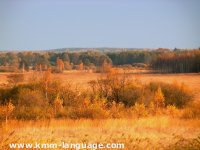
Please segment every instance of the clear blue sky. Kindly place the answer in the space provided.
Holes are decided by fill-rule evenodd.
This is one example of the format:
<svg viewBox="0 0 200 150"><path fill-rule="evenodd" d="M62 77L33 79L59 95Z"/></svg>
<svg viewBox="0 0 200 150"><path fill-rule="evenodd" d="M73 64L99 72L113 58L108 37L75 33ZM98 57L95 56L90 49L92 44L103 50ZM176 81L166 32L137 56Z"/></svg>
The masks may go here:
<svg viewBox="0 0 200 150"><path fill-rule="evenodd" d="M161 47L172 48L176 47L181 48L196 48L200 47L200 0L0 0L0 50L23 50L46 49L70 47L115 47L138 48L156 48Z"/></svg>

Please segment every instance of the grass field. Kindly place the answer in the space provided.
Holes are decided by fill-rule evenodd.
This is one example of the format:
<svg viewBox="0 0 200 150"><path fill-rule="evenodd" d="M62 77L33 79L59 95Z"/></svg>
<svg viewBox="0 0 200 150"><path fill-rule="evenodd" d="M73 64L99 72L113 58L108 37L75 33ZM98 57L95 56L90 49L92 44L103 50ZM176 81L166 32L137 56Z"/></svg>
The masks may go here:
<svg viewBox="0 0 200 150"><path fill-rule="evenodd" d="M132 78L136 78L144 82L155 81L161 81L170 83L175 81L181 83L183 83L187 85L191 88L199 91L200 93L200 74L198 73L177 74L141 74L129 73L129 77ZM72 82L76 84L80 84L84 86L90 81L98 78L102 75L98 73L92 73L81 71L67 71L62 74L53 74L53 78L59 79L65 82ZM0 85L8 83L7 82L7 76L12 73L0 73ZM30 77L33 74L31 73L26 73L26 78Z"/></svg>
<svg viewBox="0 0 200 150"><path fill-rule="evenodd" d="M173 118L166 116L153 116L155 117L150 117L135 119L118 119L96 120L89 120L85 119L77 120L60 120L26 121L9 120L8 124L5 126L5 122L1 122L0 131L0 149L4 150L9 149L8 145L11 143L58 143L62 141L70 143L121 143L125 144L125 150L132 150L173 149L200 149L200 120L196 119L186 119ZM129 72L129 78L137 79L145 83L152 81L160 81L169 83L176 82L186 84L195 94L195 99L200 101L200 74L137 74ZM52 78L61 80L64 83L70 82L78 85L88 89L88 82L99 78L101 75L97 73L93 73L77 71L68 71L61 74L53 74ZM0 87L6 86L9 73L0 73ZM32 75L32 73L25 73L27 81Z"/></svg>
<svg viewBox="0 0 200 150"><path fill-rule="evenodd" d="M104 143L102 144L111 143L123 143L126 147L123 149L130 150L138 149L140 150L144 149L148 150L157 149L171 149L171 147L175 148L180 149L200 148L200 129L200 120L180 120L162 116L163 117L153 117L137 119L124 119L92 120L62 120L40 121L10 121L9 126L5 127L1 127L0 133L1 135L0 139L1 143L0 149L7 149L9 143L36 143L34 142L43 143L58 143L58 144L62 141L72 143Z"/></svg>
<svg viewBox="0 0 200 150"><path fill-rule="evenodd" d="M147 83L151 81L158 81L170 83L176 82L179 83L183 83L189 87L195 94L195 98L196 100L200 100L200 74L198 73L177 74L136 74L135 72L131 71L129 71L128 76L129 74L129 78L136 79L138 79L144 83ZM58 79L62 81L62 83L73 82L71 83L76 84L84 88L87 88L88 86L88 82L92 80L95 80L101 76L101 74L97 73L92 73L81 71L67 71L62 74L53 74L53 77L54 79ZM7 82L7 76L11 73L0 73L0 87L5 86L5 85ZM26 79L30 78L32 75L32 73L26 73Z"/></svg>
<svg viewBox="0 0 200 150"><path fill-rule="evenodd" d="M195 73L187 74L141 74L129 73L129 78L136 79L138 79L144 83L147 83L151 81L158 81L170 83L176 82L179 83L183 83L189 87L195 94L196 95L196 99L199 99L200 101L200 74L193 74ZM55 79L59 79L63 81L64 82L72 82L81 86L86 87L88 86L88 82L92 80L98 79L101 75L102 74L96 73L91 73L76 71L74 72L66 72L63 74L55 74L54 77Z"/></svg>
<svg viewBox="0 0 200 150"><path fill-rule="evenodd" d="M129 78L136 79L138 79L144 83L147 83L151 81L158 81L170 83L176 82L179 83L183 83L189 87L195 94L195 99L200 100L200 74L159 74L141 74L129 73ZM63 74L55 74L54 78L60 79L64 82L72 82L75 84L77 84L83 86L88 86L88 82L92 80L94 80L100 77L101 75L97 73L78 72L67 72Z"/></svg>

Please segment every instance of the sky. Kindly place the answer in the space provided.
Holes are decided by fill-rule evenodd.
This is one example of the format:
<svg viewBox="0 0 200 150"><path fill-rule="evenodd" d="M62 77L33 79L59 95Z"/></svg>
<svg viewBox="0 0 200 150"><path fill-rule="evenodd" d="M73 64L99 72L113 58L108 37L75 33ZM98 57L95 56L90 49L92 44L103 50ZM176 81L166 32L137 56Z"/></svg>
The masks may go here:
<svg viewBox="0 0 200 150"><path fill-rule="evenodd" d="M35 50L61 48L79 47L86 48L108 47L123 48L196 48L200 48L200 0L0 0L0 50Z"/></svg>

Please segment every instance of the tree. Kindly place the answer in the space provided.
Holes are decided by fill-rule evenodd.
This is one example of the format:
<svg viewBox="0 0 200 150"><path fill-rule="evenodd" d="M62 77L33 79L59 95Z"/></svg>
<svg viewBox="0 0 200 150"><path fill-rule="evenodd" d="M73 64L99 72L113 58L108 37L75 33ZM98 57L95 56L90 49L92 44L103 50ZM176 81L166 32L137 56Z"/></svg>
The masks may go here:
<svg viewBox="0 0 200 150"><path fill-rule="evenodd" d="M61 60L63 59L57 58L56 64L59 71L60 72L62 72L64 69L64 62Z"/></svg>
<svg viewBox="0 0 200 150"><path fill-rule="evenodd" d="M54 114L56 115L58 111L58 110L62 109L63 105L63 102L60 98L58 93L56 97L56 98L53 103L54 107Z"/></svg>
<svg viewBox="0 0 200 150"><path fill-rule="evenodd" d="M156 92L155 91L154 99L154 103L156 108L163 107L164 106L164 102L165 100L164 96L160 87L159 86Z"/></svg>
<svg viewBox="0 0 200 150"><path fill-rule="evenodd" d="M105 60L104 60L102 65L101 68L101 72L103 73L107 73L111 71L111 64L109 63Z"/></svg>
<svg viewBox="0 0 200 150"><path fill-rule="evenodd" d="M70 57L69 59L68 53L62 53L61 56L62 60L65 61L70 62Z"/></svg>
<svg viewBox="0 0 200 150"><path fill-rule="evenodd" d="M51 80L51 68L50 68L46 71L45 72L43 77L43 81L45 84L45 96L47 100L48 98L48 85L50 84Z"/></svg>
<svg viewBox="0 0 200 150"><path fill-rule="evenodd" d="M66 71L67 70L71 70L72 68L72 66L69 61L65 61L64 63Z"/></svg>

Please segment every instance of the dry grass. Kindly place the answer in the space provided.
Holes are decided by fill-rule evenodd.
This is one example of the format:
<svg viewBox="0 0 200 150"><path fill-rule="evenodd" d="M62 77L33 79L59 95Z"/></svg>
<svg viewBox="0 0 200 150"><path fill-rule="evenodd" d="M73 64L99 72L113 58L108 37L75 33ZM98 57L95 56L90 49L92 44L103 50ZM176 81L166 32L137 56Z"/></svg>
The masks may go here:
<svg viewBox="0 0 200 150"><path fill-rule="evenodd" d="M151 81L158 81L170 83L176 82L181 83L183 83L188 86L191 90L195 92L196 96L196 99L200 100L200 74L135 74L129 73L129 78L138 79L142 81L143 83L147 83ZM100 77L101 75L97 73L93 73L83 72L78 71L76 72L66 72L63 74L55 74L54 77L55 78L59 79L58 78L64 82L72 82L75 84L76 84L87 87L89 81L94 80Z"/></svg>
<svg viewBox="0 0 200 150"><path fill-rule="evenodd" d="M196 99L199 100L200 100L200 74L190 73L188 74L139 74L135 76L134 75L130 75L134 78L137 78L142 81L142 82L147 83L151 81L159 81L169 83L177 82L178 83L183 83L189 87L194 93L195 91Z"/></svg>
<svg viewBox="0 0 200 150"><path fill-rule="evenodd" d="M130 70L126 70L126 71L129 75L130 78L134 79L138 79L142 81L143 83L147 83L151 81L160 81L170 83L176 82L181 83L183 83L188 86L191 90L195 92L196 97L194 97L198 100L200 100L200 74L196 73L178 74L138 74L134 72L136 71ZM94 80L100 77L102 75L98 73L92 73L84 71L75 71L71 70L73 71L66 71L62 74L53 74L53 78L61 80L63 83L72 82L75 84L76 84L85 88L89 87L88 86L88 82L92 80ZM0 73L0 87L6 86L4 85L7 84L7 76L11 73ZM32 75L31 71L30 73L26 73L26 80L28 80ZM122 73L123 73L122 69L121 72Z"/></svg>
<svg viewBox="0 0 200 150"><path fill-rule="evenodd" d="M200 74L191 73L187 74L139 74L129 73L129 78L142 80L141 81L144 83L147 83L153 81L158 81L170 83L176 82L181 83L183 83L189 87L195 94L195 99L200 100ZM78 71L72 72L68 71L63 74L56 74L55 73L54 78L58 79L58 78L64 82L72 82L75 84L76 84L80 85L84 87L88 87L88 82L92 80L94 80L100 77L101 75L97 73L93 73L83 72Z"/></svg>
<svg viewBox="0 0 200 150"><path fill-rule="evenodd" d="M136 119L116 119L100 120L68 120L34 121L21 121L11 120L7 126L3 123L0 127L0 149L4 150L8 149L8 144L13 142L18 143L35 143L36 141L40 143L44 142L51 143L58 143L62 141L73 143L124 143L127 150L160 149L200 149L200 132L200 120L190 119L185 120L172 118L164 116L162 117L152 117ZM129 77L138 79L145 83L152 81L160 81L170 83L174 82L183 83L189 86L196 94L196 99L200 100L200 74L136 74L129 72ZM88 87L88 82L96 79L100 77L101 74L77 71L68 71L61 74L54 74L52 78L59 79L64 83L71 82L84 87ZM10 73L0 73L0 87L7 83L7 77ZM26 81L32 74L30 73L26 73Z"/></svg>
<svg viewBox="0 0 200 150"><path fill-rule="evenodd" d="M180 139L185 140L189 140L197 138L200 134L200 120L186 120L174 119L167 117L148 117L150 118L132 119L115 119L103 120L62 120L40 121L10 121L8 127L3 126L0 130L1 138L0 136L1 147L0 149L8 147L8 144L13 142L18 143L33 143L37 142L46 143L50 142L59 144L62 141L73 143L124 143L127 150L138 149L166 149L180 141Z"/></svg>

